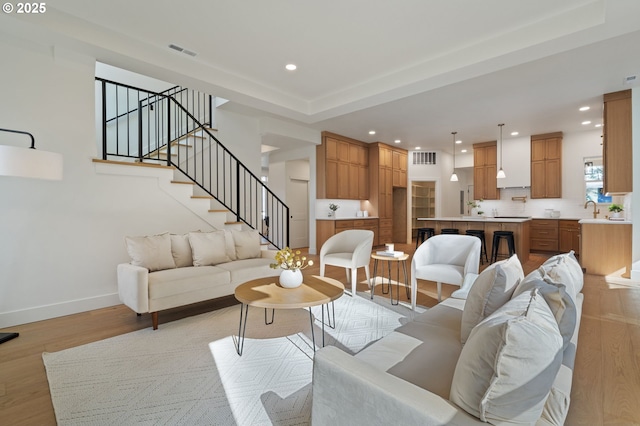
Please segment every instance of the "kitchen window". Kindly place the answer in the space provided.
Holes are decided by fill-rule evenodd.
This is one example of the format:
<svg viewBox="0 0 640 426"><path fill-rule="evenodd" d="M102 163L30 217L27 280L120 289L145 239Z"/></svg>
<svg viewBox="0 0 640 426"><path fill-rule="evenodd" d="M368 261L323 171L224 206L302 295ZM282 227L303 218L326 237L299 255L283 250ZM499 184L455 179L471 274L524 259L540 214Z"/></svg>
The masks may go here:
<svg viewBox="0 0 640 426"><path fill-rule="evenodd" d="M593 201L597 203L611 203L612 199L611 196L606 196L603 191L603 187L604 167L602 157L586 157L584 160L584 169L586 201Z"/></svg>

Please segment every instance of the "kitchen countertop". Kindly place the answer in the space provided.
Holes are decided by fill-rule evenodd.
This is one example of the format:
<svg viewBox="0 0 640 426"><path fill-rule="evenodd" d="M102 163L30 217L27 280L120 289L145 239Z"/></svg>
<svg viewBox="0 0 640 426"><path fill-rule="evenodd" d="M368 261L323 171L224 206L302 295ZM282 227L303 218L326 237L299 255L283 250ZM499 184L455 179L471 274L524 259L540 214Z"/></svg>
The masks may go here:
<svg viewBox="0 0 640 426"><path fill-rule="evenodd" d="M374 219L378 219L378 217L376 216L368 216L366 217L355 216L351 217L316 217L316 220L338 221L341 220L361 220Z"/></svg>
<svg viewBox="0 0 640 426"><path fill-rule="evenodd" d="M529 221L533 218L529 217L488 217L466 216L457 216L453 217L449 217L427 218L417 218L418 220L433 221L461 221L466 222L466 221L489 222L500 222L517 223L521 223Z"/></svg>
<svg viewBox="0 0 640 426"><path fill-rule="evenodd" d="M632 221L628 220L624 220L620 221L619 220L599 219L582 219L578 222L581 224L608 224L606 225L613 224L615 225L620 224L632 224Z"/></svg>

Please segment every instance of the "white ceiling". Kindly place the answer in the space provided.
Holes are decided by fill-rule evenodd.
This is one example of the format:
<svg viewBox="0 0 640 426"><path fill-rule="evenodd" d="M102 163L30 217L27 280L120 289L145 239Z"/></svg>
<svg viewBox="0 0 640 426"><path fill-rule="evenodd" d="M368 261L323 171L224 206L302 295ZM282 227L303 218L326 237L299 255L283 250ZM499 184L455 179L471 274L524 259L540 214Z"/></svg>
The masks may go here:
<svg viewBox="0 0 640 426"><path fill-rule="evenodd" d="M401 147L451 150L451 132L455 130L465 144L498 138L498 123L504 123L505 141L514 129L525 135L559 131L572 132L589 129L601 119L601 94L631 88L623 83L626 76L640 74L640 2L636 0L549 0L524 1L504 0L335 0L313 1L287 0L190 0L178 2L163 0L55 0L42 15L0 14L0 36L9 41L27 41L89 54L100 61L170 82L204 90L232 101L228 105L245 112L275 116L369 142L402 140ZM172 43L197 53L194 58L167 48ZM298 64L295 73L283 69L290 62ZM582 105L592 106L590 112L577 112ZM594 122L590 127L579 124L586 118ZM277 137L265 142L278 145ZM367 132L373 128L378 133L372 137Z"/></svg>

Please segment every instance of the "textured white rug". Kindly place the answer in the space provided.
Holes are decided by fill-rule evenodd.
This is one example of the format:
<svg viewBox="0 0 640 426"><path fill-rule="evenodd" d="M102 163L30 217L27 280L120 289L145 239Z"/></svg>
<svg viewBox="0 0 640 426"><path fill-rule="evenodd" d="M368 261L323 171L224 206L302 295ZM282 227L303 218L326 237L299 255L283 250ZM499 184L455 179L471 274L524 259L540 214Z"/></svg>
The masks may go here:
<svg viewBox="0 0 640 426"><path fill-rule="evenodd" d="M264 325L264 310L250 307L243 356L237 356L234 340L237 335L240 309L239 305L161 325L158 331L146 329L55 353L44 353L43 357L58 425L309 425L311 396L312 351L309 314L307 310L276 310L274 325ZM345 295L335 302L336 329L325 327L328 345L335 345L352 354L409 320L413 312L405 306L392 307L387 299L377 297L371 302L367 292L355 298ZM321 324L317 319L314 324L317 345L321 345ZM320 308L313 308L314 316L320 319Z"/></svg>

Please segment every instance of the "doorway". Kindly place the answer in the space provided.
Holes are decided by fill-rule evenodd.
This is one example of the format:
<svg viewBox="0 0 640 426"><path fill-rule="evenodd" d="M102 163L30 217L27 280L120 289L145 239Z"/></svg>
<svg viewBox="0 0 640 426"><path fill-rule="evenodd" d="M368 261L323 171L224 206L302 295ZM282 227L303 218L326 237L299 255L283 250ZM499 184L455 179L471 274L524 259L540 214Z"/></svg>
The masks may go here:
<svg viewBox="0 0 640 426"><path fill-rule="evenodd" d="M415 239L417 235L417 229L425 226L424 221L418 219L421 218L434 218L436 213L436 198L435 181L411 181L411 201L412 223L412 239Z"/></svg>
<svg viewBox="0 0 640 426"><path fill-rule="evenodd" d="M309 180L289 178L286 187L290 219L290 244L291 248L298 248L309 247L309 211L308 190Z"/></svg>

